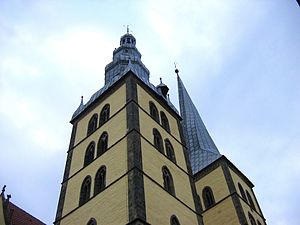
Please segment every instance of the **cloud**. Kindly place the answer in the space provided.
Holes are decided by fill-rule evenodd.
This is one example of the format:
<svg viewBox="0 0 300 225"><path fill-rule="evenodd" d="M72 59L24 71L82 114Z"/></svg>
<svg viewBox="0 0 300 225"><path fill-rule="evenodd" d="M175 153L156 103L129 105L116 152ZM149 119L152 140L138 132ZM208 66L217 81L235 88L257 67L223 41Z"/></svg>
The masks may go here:
<svg viewBox="0 0 300 225"><path fill-rule="evenodd" d="M102 32L97 29L93 28L85 28L75 27L64 31L61 33L53 34L47 38L44 42L41 47L42 54L47 57L54 61L63 67L73 67L80 70L86 73L98 74L105 66L109 60L109 56L111 55L112 46L116 43L113 43L109 37ZM69 76L73 76L71 73Z"/></svg>
<svg viewBox="0 0 300 225"><path fill-rule="evenodd" d="M10 58L6 58L2 60L0 67L0 73L3 79L3 76L9 76L14 78L18 80L24 80L30 78L34 78L40 76L41 74L40 70L35 66L27 63L23 61L23 60L16 57L12 57Z"/></svg>

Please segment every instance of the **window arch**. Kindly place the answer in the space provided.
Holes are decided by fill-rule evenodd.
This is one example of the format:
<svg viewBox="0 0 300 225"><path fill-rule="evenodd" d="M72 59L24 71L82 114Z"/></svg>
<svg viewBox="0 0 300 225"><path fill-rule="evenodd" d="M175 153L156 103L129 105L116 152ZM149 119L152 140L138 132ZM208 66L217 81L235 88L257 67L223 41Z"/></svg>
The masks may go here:
<svg viewBox="0 0 300 225"><path fill-rule="evenodd" d="M204 188L202 192L202 196L204 203L206 209L214 205L215 203L213 192L211 188L207 186L207 187Z"/></svg>
<svg viewBox="0 0 300 225"><path fill-rule="evenodd" d="M150 101L149 103L150 113L151 117L159 123L159 116L158 111L154 103Z"/></svg>
<svg viewBox="0 0 300 225"><path fill-rule="evenodd" d="M161 124L164 128L166 130L169 132L170 132L170 128L168 119L164 112L161 111L160 113L161 119Z"/></svg>
<svg viewBox="0 0 300 225"><path fill-rule="evenodd" d="M180 225L178 218L174 215L172 215L170 219L170 225Z"/></svg>
<svg viewBox="0 0 300 225"><path fill-rule="evenodd" d="M100 124L99 124L100 126L104 124L109 118L110 114L110 105L108 104L106 104L102 109L100 113Z"/></svg>
<svg viewBox="0 0 300 225"><path fill-rule="evenodd" d="M248 201L252 209L253 208L255 211L256 209L254 203L250 194L246 189L246 193L247 195Z"/></svg>
<svg viewBox="0 0 300 225"><path fill-rule="evenodd" d="M89 135L95 131L97 127L98 116L96 113L94 114L93 115L89 121L88 125L87 134L88 135Z"/></svg>
<svg viewBox="0 0 300 225"><path fill-rule="evenodd" d="M88 146L85 153L84 164L84 166L86 166L91 163L94 159L95 146L95 142L91 142Z"/></svg>
<svg viewBox="0 0 300 225"><path fill-rule="evenodd" d="M165 139L165 144L166 154L169 159L175 163L176 163L175 152L174 154L174 149L171 143L168 139Z"/></svg>
<svg viewBox="0 0 300 225"><path fill-rule="evenodd" d="M154 144L155 148L157 148L160 152L164 154L163 143L162 138L158 130L154 128L153 130Z"/></svg>
<svg viewBox="0 0 300 225"><path fill-rule="evenodd" d="M89 176L87 176L84 180L81 186L80 197L79 201L79 205L82 205L88 201L90 197L91 185L91 177Z"/></svg>
<svg viewBox="0 0 300 225"><path fill-rule="evenodd" d="M170 193L170 194L175 195L175 191L174 184L172 176L170 172L166 166L163 166L162 169L163 181L164 185L164 189Z"/></svg>
<svg viewBox="0 0 300 225"><path fill-rule="evenodd" d="M248 215L251 225L256 225L256 224L254 217L250 214L252 213L248 212Z"/></svg>
<svg viewBox="0 0 300 225"><path fill-rule="evenodd" d="M93 218L91 218L87 224L88 225L97 225L97 223L95 219Z"/></svg>
<svg viewBox="0 0 300 225"><path fill-rule="evenodd" d="M101 166L99 170L97 172L95 178L94 195L98 194L99 193L105 188L106 184L106 168L105 166Z"/></svg>
<svg viewBox="0 0 300 225"><path fill-rule="evenodd" d="M108 147L108 136L107 132L103 132L100 137L98 141L97 148L97 156L98 156L102 155L107 149Z"/></svg>
<svg viewBox="0 0 300 225"><path fill-rule="evenodd" d="M238 187L241 195L243 199L247 202L248 202L246 196L245 192L241 184L239 183L238 182Z"/></svg>

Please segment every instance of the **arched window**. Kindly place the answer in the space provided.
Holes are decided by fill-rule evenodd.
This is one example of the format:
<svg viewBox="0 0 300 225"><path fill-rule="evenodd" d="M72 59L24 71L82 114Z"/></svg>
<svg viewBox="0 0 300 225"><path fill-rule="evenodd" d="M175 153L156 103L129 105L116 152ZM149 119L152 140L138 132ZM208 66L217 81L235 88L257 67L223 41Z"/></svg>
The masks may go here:
<svg viewBox="0 0 300 225"><path fill-rule="evenodd" d="M92 141L88 146L85 153L84 164L84 166L86 166L91 163L94 159L95 145L94 141L93 143Z"/></svg>
<svg viewBox="0 0 300 225"><path fill-rule="evenodd" d="M87 224L88 225L97 225L97 223L95 219L93 218L91 218Z"/></svg>
<svg viewBox="0 0 300 225"><path fill-rule="evenodd" d="M104 124L109 118L110 114L110 106L111 105L107 104L102 108L100 115L100 126Z"/></svg>
<svg viewBox="0 0 300 225"><path fill-rule="evenodd" d="M254 217L250 214L252 213L248 212L248 215L251 225L256 225L256 224Z"/></svg>
<svg viewBox="0 0 300 225"><path fill-rule="evenodd" d="M158 130L154 128L153 130L154 144L155 148L157 148L160 152L164 154L163 143L162 138Z"/></svg>
<svg viewBox="0 0 300 225"><path fill-rule="evenodd" d="M89 135L95 131L97 127L98 115L95 113L91 118L89 121L88 125L87 134L88 135Z"/></svg>
<svg viewBox="0 0 300 225"><path fill-rule="evenodd" d="M149 103L150 113L151 117L159 123L159 116L158 111L156 107L153 102L150 101Z"/></svg>
<svg viewBox="0 0 300 225"><path fill-rule="evenodd" d="M97 149L97 156L100 156L101 155L107 150L108 146L108 136L107 132L103 132L100 137L98 142Z"/></svg>
<svg viewBox="0 0 300 225"><path fill-rule="evenodd" d="M99 170L97 171L95 179L94 194L95 195L99 193L105 188L106 184L106 168L105 166L101 166Z"/></svg>
<svg viewBox="0 0 300 225"><path fill-rule="evenodd" d="M165 144L166 154L169 159L175 163L176 163L176 160L174 150L172 145L168 139L165 139Z"/></svg>
<svg viewBox="0 0 300 225"><path fill-rule="evenodd" d="M175 215L172 215L170 219L170 225L180 225L179 221Z"/></svg>
<svg viewBox="0 0 300 225"><path fill-rule="evenodd" d="M160 113L161 119L161 124L164 128L165 129L169 132L170 132L170 128L168 120L164 112L161 111Z"/></svg>
<svg viewBox="0 0 300 225"><path fill-rule="evenodd" d="M175 195L175 192L173 180L172 176L170 172L166 166L163 166L162 169L163 179L164 185L164 189L170 193L170 194Z"/></svg>
<svg viewBox="0 0 300 225"><path fill-rule="evenodd" d="M238 182L238 187L241 195L243 199L247 202L247 200L245 192L241 184L239 183Z"/></svg>
<svg viewBox="0 0 300 225"><path fill-rule="evenodd" d="M202 196L204 203L206 209L214 205L215 203L215 202L212 190L211 188L207 186L207 187L204 188L202 192Z"/></svg>
<svg viewBox="0 0 300 225"><path fill-rule="evenodd" d="M256 210L254 203L249 192L247 190L246 192L247 196L249 204L250 204L251 208L254 208L252 209Z"/></svg>
<svg viewBox="0 0 300 225"><path fill-rule="evenodd" d="M88 201L90 197L91 185L91 177L89 176L87 176L84 180L81 186L80 197L79 201L79 205L82 205Z"/></svg>

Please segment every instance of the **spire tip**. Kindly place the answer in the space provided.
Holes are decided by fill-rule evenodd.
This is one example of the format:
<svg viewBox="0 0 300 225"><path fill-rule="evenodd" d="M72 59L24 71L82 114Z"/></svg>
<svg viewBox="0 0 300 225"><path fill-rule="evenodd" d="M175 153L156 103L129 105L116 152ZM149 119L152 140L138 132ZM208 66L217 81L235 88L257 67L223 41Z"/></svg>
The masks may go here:
<svg viewBox="0 0 300 225"><path fill-rule="evenodd" d="M175 72L178 76L179 74L179 70L177 68L177 64L178 63L174 62L175 70Z"/></svg>

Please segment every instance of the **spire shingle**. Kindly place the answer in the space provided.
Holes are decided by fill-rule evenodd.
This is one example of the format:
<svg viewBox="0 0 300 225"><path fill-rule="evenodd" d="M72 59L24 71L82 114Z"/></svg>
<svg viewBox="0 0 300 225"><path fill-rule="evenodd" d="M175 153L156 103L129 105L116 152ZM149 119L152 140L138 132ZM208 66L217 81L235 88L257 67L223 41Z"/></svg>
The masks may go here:
<svg viewBox="0 0 300 225"><path fill-rule="evenodd" d="M177 72L178 89L180 110L180 113L183 119L181 123L182 123L183 129L192 169L194 175L196 173L217 159L221 156L215 144L209 134L199 114L188 93L184 86L184 85Z"/></svg>

